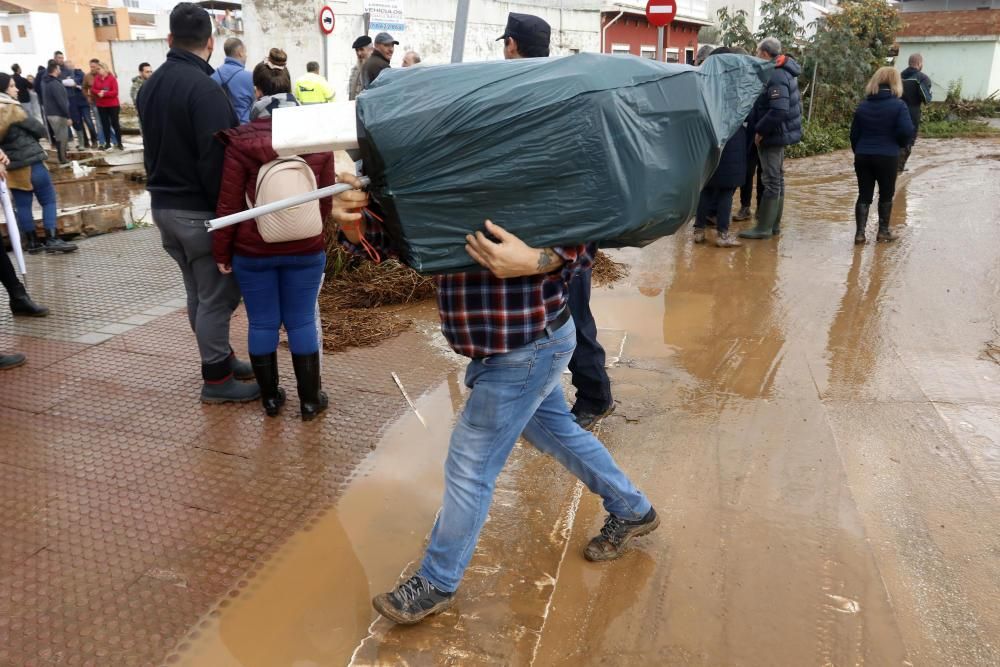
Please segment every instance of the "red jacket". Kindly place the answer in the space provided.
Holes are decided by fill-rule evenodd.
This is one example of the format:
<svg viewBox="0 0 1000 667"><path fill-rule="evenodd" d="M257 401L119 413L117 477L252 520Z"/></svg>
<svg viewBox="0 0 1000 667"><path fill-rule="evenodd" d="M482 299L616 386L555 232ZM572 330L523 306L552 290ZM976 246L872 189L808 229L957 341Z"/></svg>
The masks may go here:
<svg viewBox="0 0 1000 667"><path fill-rule="evenodd" d="M265 118L219 133L216 137L226 146L219 198L216 213L220 217L247 210L247 197L255 201L257 178L261 166L277 158L271 144L271 118ZM303 255L326 251L323 234L307 239L280 243L266 243L260 235L254 219L213 232L213 255L217 263L230 264L234 254L253 257L280 255ZM302 156L313 170L319 188L335 184L333 154L328 152L310 154ZM332 198L320 199L321 217L326 221L332 210Z"/></svg>
<svg viewBox="0 0 1000 667"><path fill-rule="evenodd" d="M98 75L95 76L92 88L92 94L95 105L100 108L111 108L120 106L118 95L119 91L117 79L112 73L104 76ZM98 91L104 91L104 95L98 95Z"/></svg>

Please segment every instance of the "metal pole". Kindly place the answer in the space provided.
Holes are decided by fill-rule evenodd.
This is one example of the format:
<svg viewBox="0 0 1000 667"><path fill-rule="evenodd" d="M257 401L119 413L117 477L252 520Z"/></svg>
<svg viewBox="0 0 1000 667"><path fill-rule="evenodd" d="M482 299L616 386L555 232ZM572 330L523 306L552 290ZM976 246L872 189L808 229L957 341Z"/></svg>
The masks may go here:
<svg viewBox="0 0 1000 667"><path fill-rule="evenodd" d="M664 34L665 30L663 26L659 26L657 30L657 52L656 61L664 61L666 60L664 48Z"/></svg>
<svg viewBox="0 0 1000 667"><path fill-rule="evenodd" d="M264 215L303 204L315 200L336 195L354 189L349 184L337 184L307 193L301 194L219 218L207 221L205 225L210 232ZM368 177L361 177L360 180L363 187L367 187L370 182Z"/></svg>
<svg viewBox="0 0 1000 667"><path fill-rule="evenodd" d="M329 80L328 63L328 45L329 35L323 32L323 76Z"/></svg>
<svg viewBox="0 0 1000 667"><path fill-rule="evenodd" d="M818 58L814 66L814 70L810 98L809 109L807 119L807 123L811 123L814 102L818 92L817 82L818 66Z"/></svg>
<svg viewBox="0 0 1000 667"><path fill-rule="evenodd" d="M458 0L455 24L451 62L456 63L462 62L466 37L470 0Z"/></svg>

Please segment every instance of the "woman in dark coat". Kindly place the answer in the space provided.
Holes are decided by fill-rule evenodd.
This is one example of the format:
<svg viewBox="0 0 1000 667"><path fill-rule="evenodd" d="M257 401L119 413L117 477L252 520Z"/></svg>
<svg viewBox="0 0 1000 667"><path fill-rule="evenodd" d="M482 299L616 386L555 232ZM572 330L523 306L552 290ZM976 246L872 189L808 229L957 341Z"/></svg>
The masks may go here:
<svg viewBox="0 0 1000 667"><path fill-rule="evenodd" d="M745 127L741 126L724 146L717 169L701 192L694 227L694 243L704 243L706 238L705 228L711 217L716 216L717 235L716 244L720 248L738 247L742 245L729 231L734 193L744 183L749 143ZM708 57L720 54L740 52L726 47L721 47L711 52Z"/></svg>
<svg viewBox="0 0 1000 667"><path fill-rule="evenodd" d="M900 150L910 144L915 132L908 108L900 98L902 91L902 81L899 72L891 67L883 67L876 71L866 87L867 98L860 104L854 115L850 134L852 148L855 154L855 164L859 193L855 207L856 227L855 244L866 243L866 226L877 182L879 190L878 216L879 224L877 242L890 242L898 237L889 230Z"/></svg>

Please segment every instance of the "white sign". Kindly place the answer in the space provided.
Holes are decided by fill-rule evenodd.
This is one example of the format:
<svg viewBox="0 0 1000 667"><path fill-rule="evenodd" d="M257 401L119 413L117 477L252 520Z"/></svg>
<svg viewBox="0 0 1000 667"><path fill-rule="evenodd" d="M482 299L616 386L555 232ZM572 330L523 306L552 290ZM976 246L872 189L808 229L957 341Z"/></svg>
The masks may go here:
<svg viewBox="0 0 1000 667"><path fill-rule="evenodd" d="M405 31L405 23L403 7L403 0L365 0L364 9L370 15L369 33L385 32L394 33Z"/></svg>

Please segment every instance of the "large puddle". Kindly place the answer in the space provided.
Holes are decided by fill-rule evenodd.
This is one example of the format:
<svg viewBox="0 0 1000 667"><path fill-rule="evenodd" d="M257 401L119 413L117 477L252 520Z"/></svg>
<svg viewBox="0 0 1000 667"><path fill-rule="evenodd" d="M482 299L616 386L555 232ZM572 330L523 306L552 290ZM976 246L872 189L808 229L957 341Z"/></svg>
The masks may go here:
<svg viewBox="0 0 1000 667"><path fill-rule="evenodd" d="M612 252L632 267L628 280L594 294L593 305L610 356L621 357L612 372L619 409L606 423L602 438L658 506L664 525L620 562L599 566L582 561L578 552L602 521L600 505L551 463L519 449L499 493L456 610L416 629L398 629L376 620L368 601L418 558L440 501L442 468L451 423L464 398L459 373L414 402L430 428L411 413L392 426L334 510L312 529L296 536L221 616L209 619L182 657L190 665L497 664L993 665L1000 663L1000 565L995 525L1000 505L1000 369L983 351L1000 337L1000 162L997 141L919 142L909 171L900 180L893 221L902 238L896 244L853 246L854 179L849 156L838 154L790 163L783 236L732 250L691 244L690 229L645 248Z"/></svg>

